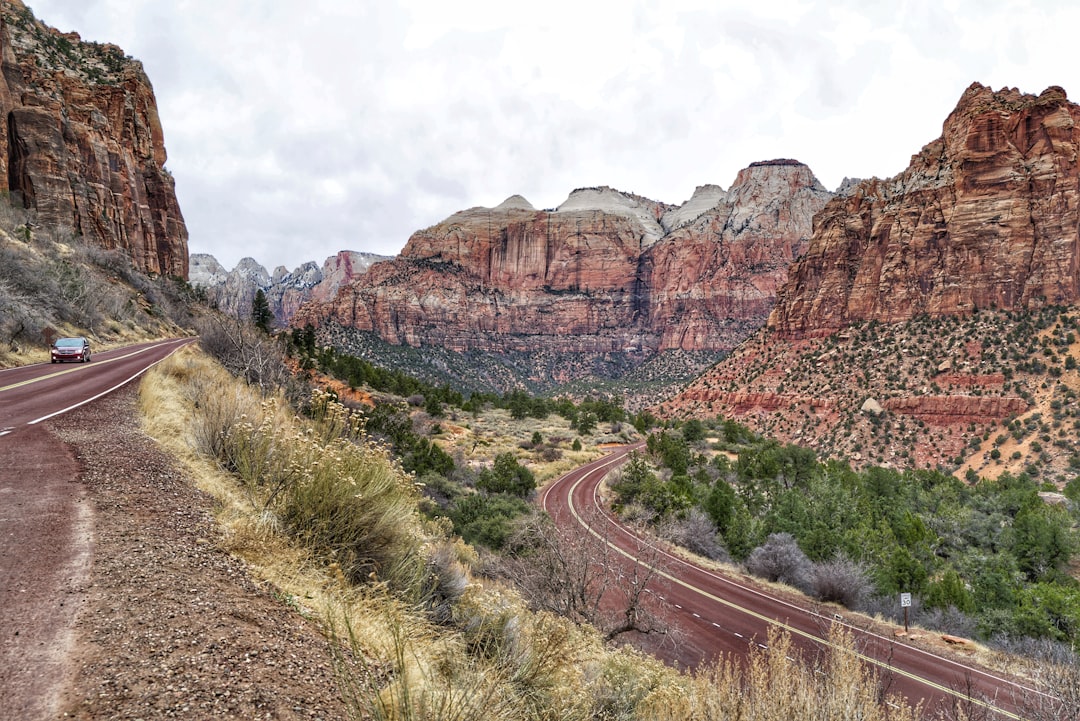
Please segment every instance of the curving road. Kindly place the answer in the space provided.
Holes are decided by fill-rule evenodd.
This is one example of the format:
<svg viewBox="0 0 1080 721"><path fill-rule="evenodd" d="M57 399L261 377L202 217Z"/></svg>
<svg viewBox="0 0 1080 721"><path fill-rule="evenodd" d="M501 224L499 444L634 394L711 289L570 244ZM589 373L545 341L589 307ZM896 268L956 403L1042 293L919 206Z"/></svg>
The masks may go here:
<svg viewBox="0 0 1080 721"><path fill-rule="evenodd" d="M69 675L76 615L84 597L93 551L94 519L80 476L82 469L72 450L49 430L48 419L88 403L128 383L192 339L177 339L136 345L94 354L87 364L37 364L0 371L0 718L56 718L62 690Z"/></svg>
<svg viewBox="0 0 1080 721"><path fill-rule="evenodd" d="M640 443L619 449L605 457L566 474L542 489L538 502L562 527L575 527L603 538L626 561L628 574L637 550L648 544L655 573L648 590L663 601L665 614L679 631L680 643L675 647L649 649L666 661L681 667L695 667L723 655L744 654L751 642L764 646L770 626L784 628L804 655L811 656L829 646L826 636L832 623L843 623L854 637L858 656L875 667L889 693L903 694L913 705L922 700L927 711L962 708L982 719L1021 719L1019 705L1039 692L1007 679L863 629L831 614L826 615L772 596L734 578L711 571L662 550L615 519L600 498L600 486L607 473L625 461L628 454L644 445ZM637 563L649 563L638 557Z"/></svg>

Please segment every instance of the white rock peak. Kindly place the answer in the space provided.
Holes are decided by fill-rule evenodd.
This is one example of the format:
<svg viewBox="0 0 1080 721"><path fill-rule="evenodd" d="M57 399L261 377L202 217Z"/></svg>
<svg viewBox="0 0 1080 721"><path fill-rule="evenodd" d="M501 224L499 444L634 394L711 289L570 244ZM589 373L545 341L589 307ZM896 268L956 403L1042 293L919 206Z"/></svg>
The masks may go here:
<svg viewBox="0 0 1080 721"><path fill-rule="evenodd" d="M665 213L661 219L661 223L666 230L670 231L683 226L697 218L703 213L713 209L728 197L728 193L720 185L708 184L696 188L691 198L680 206Z"/></svg>
<svg viewBox="0 0 1080 721"><path fill-rule="evenodd" d="M511 210L515 209L522 210L536 210L529 201L519 194L516 194L509 197L493 209L496 210Z"/></svg>
<svg viewBox="0 0 1080 721"><path fill-rule="evenodd" d="M665 232L653 214L652 210L633 198L606 186L577 189L556 209L557 213L588 211L599 211L634 219L639 222L643 230L644 240L648 243L654 242L663 236Z"/></svg>

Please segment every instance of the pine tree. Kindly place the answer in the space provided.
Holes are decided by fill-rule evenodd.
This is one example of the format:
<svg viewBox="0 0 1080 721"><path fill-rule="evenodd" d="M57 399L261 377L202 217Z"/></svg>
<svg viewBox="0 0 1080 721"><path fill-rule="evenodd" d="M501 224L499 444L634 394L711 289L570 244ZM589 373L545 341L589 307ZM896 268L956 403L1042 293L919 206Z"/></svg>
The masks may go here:
<svg viewBox="0 0 1080 721"><path fill-rule="evenodd" d="M252 304L252 312L251 317L253 324L264 332L269 333L271 329L271 325L274 319L273 315L270 309L268 301L264 292L262 289L258 289L254 297Z"/></svg>

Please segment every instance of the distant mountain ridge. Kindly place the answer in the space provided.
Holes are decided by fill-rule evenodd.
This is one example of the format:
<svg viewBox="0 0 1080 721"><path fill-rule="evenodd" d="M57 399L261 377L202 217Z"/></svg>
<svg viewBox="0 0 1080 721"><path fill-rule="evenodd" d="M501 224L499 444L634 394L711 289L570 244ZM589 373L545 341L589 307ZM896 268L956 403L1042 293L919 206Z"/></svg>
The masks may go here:
<svg viewBox="0 0 1080 721"><path fill-rule="evenodd" d="M209 298L219 309L236 317L249 317L255 293L261 289L266 296L278 326L285 327L301 305L307 301L326 302L334 296L341 285L366 272L373 263L388 260L392 257L352 251L341 251L325 260L321 268L314 262L308 261L290 272L285 266L278 266L271 275L264 267L252 258L243 258L231 271L227 271L212 254L191 253L189 283L206 290Z"/></svg>
<svg viewBox="0 0 1080 721"><path fill-rule="evenodd" d="M813 216L832 196L803 164L790 159L755 163L742 171L728 191L712 184L699 187L688 201L678 207L603 186L575 190L556 210L538 210L518 195L495 207L464 209L432 227L414 233L399 256L342 285L332 301L306 303L290 322L372 334L391 344L442 348L461 353L483 352L514 359L531 382L549 386L572 381L590 373L606 376L624 373L664 351L726 352L765 322L790 262L801 253L811 234Z"/></svg>

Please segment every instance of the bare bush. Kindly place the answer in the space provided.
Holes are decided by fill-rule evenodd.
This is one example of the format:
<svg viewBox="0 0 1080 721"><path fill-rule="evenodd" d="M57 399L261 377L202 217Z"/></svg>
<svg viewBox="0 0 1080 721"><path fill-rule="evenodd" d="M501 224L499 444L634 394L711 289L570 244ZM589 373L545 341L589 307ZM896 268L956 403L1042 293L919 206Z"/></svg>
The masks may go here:
<svg viewBox="0 0 1080 721"><path fill-rule="evenodd" d="M974 637L978 632L978 620L951 606L944 609L933 607L922 608L917 618L918 624L926 628L953 635L965 637Z"/></svg>
<svg viewBox="0 0 1080 721"><path fill-rule="evenodd" d="M674 518L661 525L658 531L662 537L696 554L717 561L730 562L730 556L721 541L714 523L701 509L695 507L688 512L685 518L680 519Z"/></svg>
<svg viewBox="0 0 1080 721"><path fill-rule="evenodd" d="M134 267L129 256L120 250L105 250L72 234L71 229L40 229L30 220L14 227L7 223L11 215L25 215L0 201L0 342L17 351L23 344L44 344L43 331L51 327L71 326L95 338L118 323L130 323L151 333L162 333L164 318L190 327L194 297L183 293L184 282L165 278L152 279Z"/></svg>
<svg viewBox="0 0 1080 721"><path fill-rule="evenodd" d="M770 535L764 544L753 550L746 561L747 570L752 574L770 581L784 583L808 592L812 591L813 564L800 548L792 535L787 533L776 533Z"/></svg>
<svg viewBox="0 0 1080 721"><path fill-rule="evenodd" d="M1015 699L1023 717L1032 721L1056 721L1060 719L1080 719L1080 654L1065 644L1044 639L1023 639L1012 645L1011 651L1020 651L1033 660L1026 675L1033 680L1037 693L1033 694L1027 693Z"/></svg>
<svg viewBox="0 0 1080 721"><path fill-rule="evenodd" d="M18 352L23 343L41 342L40 330L48 324L47 318L31 299L23 294L4 278L0 276L0 342L6 345L10 350ZM4 260L0 260L1 266Z"/></svg>
<svg viewBox="0 0 1080 721"><path fill-rule="evenodd" d="M279 342L248 323L218 314L207 318L199 327L201 346L233 374L258 387L265 393L287 386L293 377L285 364L284 350Z"/></svg>
<svg viewBox="0 0 1080 721"><path fill-rule="evenodd" d="M858 610L873 588L866 566L841 554L831 560L815 564L812 573L813 595L822 601L839 603L852 610Z"/></svg>
<svg viewBox="0 0 1080 721"><path fill-rule="evenodd" d="M533 609L550 611L575 621L590 623L599 629L608 641L630 630L645 634L668 633L652 605L659 602L654 594L645 594L647 586L660 569L661 555L658 549L641 543L632 554L635 560L629 562L609 543L602 515L585 514L589 529L565 529L557 527L545 516L537 516L522 523L508 543L509 556L499 564L498 573L509 578L520 590Z"/></svg>
<svg viewBox="0 0 1080 721"><path fill-rule="evenodd" d="M559 460L563 454L559 448L549 446L544 448L541 454L541 459L546 462L553 462Z"/></svg>

